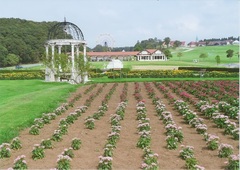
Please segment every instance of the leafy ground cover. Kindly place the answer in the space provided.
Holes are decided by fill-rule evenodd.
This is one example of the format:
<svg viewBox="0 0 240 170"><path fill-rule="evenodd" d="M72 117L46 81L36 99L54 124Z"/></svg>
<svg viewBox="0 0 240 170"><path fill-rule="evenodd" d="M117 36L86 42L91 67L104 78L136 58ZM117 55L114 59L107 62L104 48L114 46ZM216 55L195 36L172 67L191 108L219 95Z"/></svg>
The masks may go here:
<svg viewBox="0 0 240 170"><path fill-rule="evenodd" d="M165 81L161 82L147 82L95 84L80 87L66 102L51 113L44 114L35 121L34 126L39 130L39 134L34 135L29 133L32 128L27 128L20 133L19 140L21 144L21 148L17 149L10 149L13 142L0 146L7 152L6 157L0 159L1 168L16 167L16 162L22 161L22 166L26 166L30 169L49 169L53 168L90 169L147 169L151 168L168 169L239 169L239 159L238 155L239 147L238 138L239 140L238 114L234 108L238 105L238 81L190 81L186 83L182 81ZM81 145L77 150L71 149L72 143L75 139L79 140ZM85 121L91 118L93 121L93 128L88 128ZM36 151L40 151L38 157L33 156ZM44 142L44 146L52 146L44 148L40 146ZM226 108L230 109L231 113L227 112ZM52 144L47 145L47 141Z"/></svg>
<svg viewBox="0 0 240 170"><path fill-rule="evenodd" d="M33 123L34 118L38 117L44 112L49 112L57 107L61 103L65 101L69 94L69 93L74 91L79 86L74 86L67 83L47 83L40 80L13 80L15 81L7 80L2 80L0 83L0 143L5 142L9 140L18 134L19 129L26 127Z"/></svg>

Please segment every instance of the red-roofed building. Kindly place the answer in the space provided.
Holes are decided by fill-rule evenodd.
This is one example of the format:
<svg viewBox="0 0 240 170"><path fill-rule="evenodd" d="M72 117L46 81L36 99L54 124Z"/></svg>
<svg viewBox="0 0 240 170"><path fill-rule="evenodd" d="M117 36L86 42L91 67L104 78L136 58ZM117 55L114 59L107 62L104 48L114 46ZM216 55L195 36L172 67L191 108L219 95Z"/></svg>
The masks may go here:
<svg viewBox="0 0 240 170"><path fill-rule="evenodd" d="M164 54L160 50L154 49L146 49L148 50L138 51L131 51L127 52L123 51L119 52L87 52L87 57L88 55L91 59L91 61L109 61L113 59L118 59L122 61L129 61L133 60L142 61L166 61L167 59Z"/></svg>
<svg viewBox="0 0 240 170"><path fill-rule="evenodd" d="M155 49L148 49L146 50L140 51L137 55L137 61L166 61L167 59L167 57L165 57L164 53L159 50Z"/></svg>

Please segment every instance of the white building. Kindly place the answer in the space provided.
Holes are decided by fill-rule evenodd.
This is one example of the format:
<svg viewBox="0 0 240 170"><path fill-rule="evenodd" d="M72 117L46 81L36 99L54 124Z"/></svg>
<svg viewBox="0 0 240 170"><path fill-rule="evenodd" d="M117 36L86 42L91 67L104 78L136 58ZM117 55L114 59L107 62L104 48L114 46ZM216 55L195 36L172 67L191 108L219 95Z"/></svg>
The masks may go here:
<svg viewBox="0 0 240 170"><path fill-rule="evenodd" d="M159 50L155 49L145 49L147 50L140 51L137 55L137 61L167 61L167 57L164 54L164 53Z"/></svg>

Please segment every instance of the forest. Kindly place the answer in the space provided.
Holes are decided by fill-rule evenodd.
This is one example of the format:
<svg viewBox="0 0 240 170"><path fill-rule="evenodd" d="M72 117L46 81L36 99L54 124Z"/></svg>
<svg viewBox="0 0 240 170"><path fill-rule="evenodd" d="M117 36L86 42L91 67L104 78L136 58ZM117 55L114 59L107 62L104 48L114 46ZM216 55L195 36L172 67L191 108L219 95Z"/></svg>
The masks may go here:
<svg viewBox="0 0 240 170"><path fill-rule="evenodd" d="M48 34L48 30L58 22L38 22L30 21L22 19L14 18L0 18L0 67L3 67L13 65L31 63L35 63L39 62L45 51L44 44L47 39Z"/></svg>

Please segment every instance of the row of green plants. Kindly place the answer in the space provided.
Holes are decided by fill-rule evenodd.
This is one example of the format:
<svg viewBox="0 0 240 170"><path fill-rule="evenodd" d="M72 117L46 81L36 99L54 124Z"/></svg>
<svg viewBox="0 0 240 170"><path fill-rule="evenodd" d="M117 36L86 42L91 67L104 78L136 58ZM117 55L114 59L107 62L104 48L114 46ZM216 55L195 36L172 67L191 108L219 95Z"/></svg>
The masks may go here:
<svg viewBox="0 0 240 170"><path fill-rule="evenodd" d="M111 170L112 168L113 152L116 147L117 141L118 141L120 137L121 127L121 120L123 120L125 115L125 110L127 105L127 101L126 98L122 98L123 94L126 96L128 88L128 84L126 83L125 83L121 94L120 97L121 102L117 106L115 114L112 114L110 120L112 130L111 131L108 135L108 137L106 141L106 143L103 150L105 150L104 151L103 155L99 156L99 160L98 169L101 170ZM114 91L113 89L112 91ZM103 103L105 103L104 101Z"/></svg>
<svg viewBox="0 0 240 170"><path fill-rule="evenodd" d="M140 136L137 142L137 147L143 149L144 154L143 155L143 162L141 166L142 169L147 170L154 169L152 170L157 170L159 169L158 154L153 152L151 149L150 144L151 146L151 131L150 120L147 116L147 111L145 103L141 94L141 89L139 83L135 83L134 94L135 98L138 102L136 106L136 108L138 124L137 128L139 136Z"/></svg>
<svg viewBox="0 0 240 170"><path fill-rule="evenodd" d="M22 72L17 71L11 72L0 72L0 80L21 80L38 79L44 79L45 75L45 73L44 72L40 70L33 71L29 71L25 70L27 71L20 71Z"/></svg>
<svg viewBox="0 0 240 170"><path fill-rule="evenodd" d="M134 70L136 71L131 70L133 71L122 72L118 71L102 73L98 73L90 71L89 73L89 77L94 78L100 78L106 76L109 78L186 78L184 77L193 78L204 77L215 78L234 77L238 77L240 73L236 72L216 71L211 71L203 73L205 74L200 74L199 71L181 70ZM0 72L0 80L15 80L36 79L44 79L45 75L44 71L38 70L33 70L35 71L29 70L25 70L27 71L22 71Z"/></svg>
<svg viewBox="0 0 240 170"><path fill-rule="evenodd" d="M226 72L216 71L207 72L203 73L203 74L198 71L177 70L134 70L136 71L122 72L106 72L105 75L107 75L108 78L187 78L185 77L191 78L195 78L204 77L213 78L232 77L238 77L239 75L239 73ZM93 77L97 77L97 76L96 72L93 76ZM105 74L100 74L100 77L104 75Z"/></svg>

